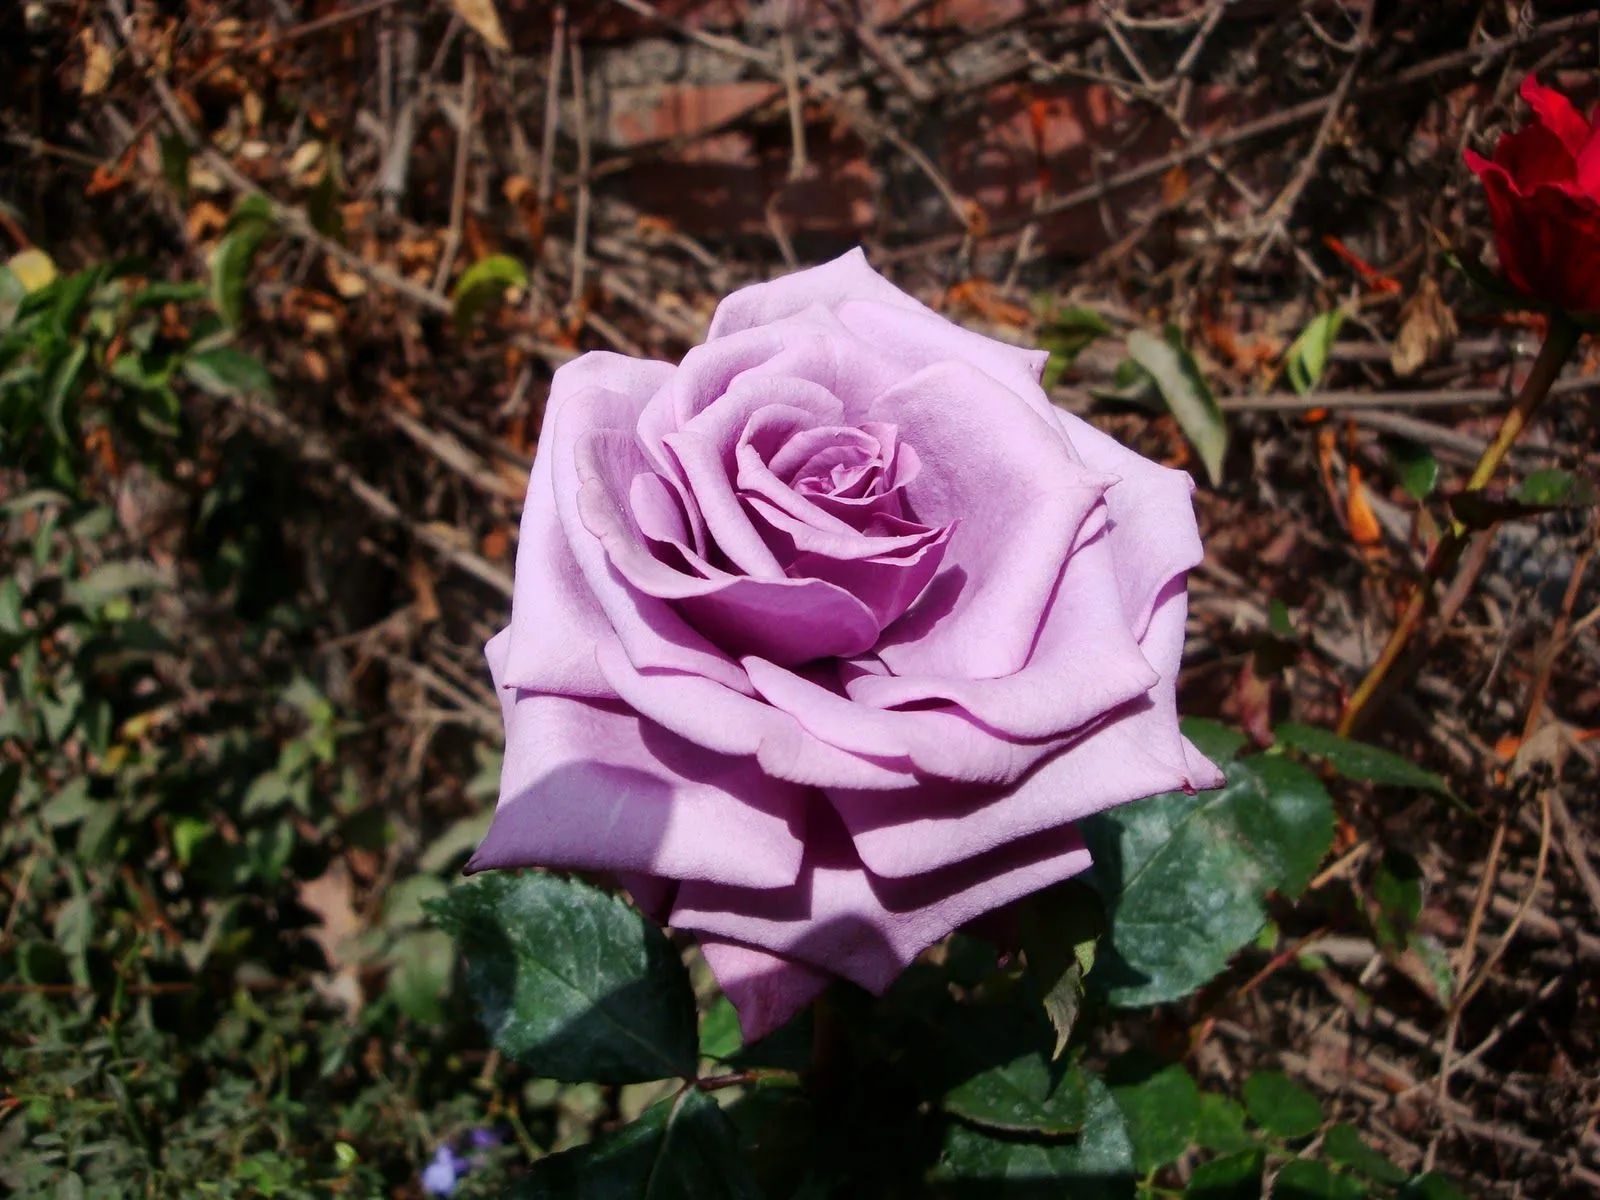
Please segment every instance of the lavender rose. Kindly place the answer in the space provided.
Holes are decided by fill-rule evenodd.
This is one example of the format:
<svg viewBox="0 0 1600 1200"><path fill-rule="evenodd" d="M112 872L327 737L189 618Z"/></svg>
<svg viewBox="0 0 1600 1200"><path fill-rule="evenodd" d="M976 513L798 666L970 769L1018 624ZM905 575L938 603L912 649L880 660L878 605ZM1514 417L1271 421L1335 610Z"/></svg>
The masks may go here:
<svg viewBox="0 0 1600 1200"><path fill-rule="evenodd" d="M615 872L656 919L694 932L751 1040L799 1012L835 974L880 993L919 952L971 919L1087 868L1091 860L1071 822L1100 810L1166 790L1217 787L1219 772L1179 734L1174 703L1186 608L1185 572L1202 558L1187 475L1148 462L1049 402L1037 381L1047 358L958 328L881 278L858 250L826 265L733 293L718 306L707 340L676 365L590 352L556 372L522 519L511 622L485 650L503 707L507 743L498 811L470 869L542 865Z"/></svg>

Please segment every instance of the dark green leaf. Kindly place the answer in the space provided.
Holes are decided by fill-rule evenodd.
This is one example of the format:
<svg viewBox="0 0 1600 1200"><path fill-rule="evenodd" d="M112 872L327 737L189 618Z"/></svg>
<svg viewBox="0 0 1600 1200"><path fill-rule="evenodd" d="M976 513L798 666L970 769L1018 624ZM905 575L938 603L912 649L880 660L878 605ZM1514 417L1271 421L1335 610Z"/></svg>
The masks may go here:
<svg viewBox="0 0 1600 1200"><path fill-rule="evenodd" d="M1408 1177L1408 1173L1366 1143L1352 1124L1338 1123L1328 1130L1323 1140L1323 1151L1332 1162L1346 1166L1376 1182L1394 1185L1404 1183Z"/></svg>
<svg viewBox="0 0 1600 1200"><path fill-rule="evenodd" d="M1438 461L1427 447L1409 440L1396 438L1388 443L1392 461L1399 480L1405 491L1414 499L1421 502L1431 495L1437 485L1439 470Z"/></svg>
<svg viewBox="0 0 1600 1200"><path fill-rule="evenodd" d="M1322 1121L1321 1106L1312 1094L1279 1071L1261 1071L1254 1074L1246 1081L1243 1091L1246 1109L1253 1120L1263 1128L1283 1138L1298 1138L1310 1136L1320 1128Z"/></svg>
<svg viewBox="0 0 1600 1200"><path fill-rule="evenodd" d="M1164 1063L1145 1052L1134 1049L1116 1059L1107 1067L1106 1080L1124 1117L1133 1146L1136 1171L1143 1175L1175 1161L1186 1151L1197 1133L1200 1111L1200 1093L1191 1075L1179 1064Z"/></svg>
<svg viewBox="0 0 1600 1200"><path fill-rule="evenodd" d="M1592 506L1600 502L1600 493L1589 480L1563 471L1553 469L1534 473L1510 491L1496 483L1481 489L1454 493L1446 499L1456 520L1473 529L1485 529L1499 522L1541 515L1551 511Z"/></svg>
<svg viewBox="0 0 1600 1200"><path fill-rule="evenodd" d="M136 292L130 302L133 308L160 307L170 303L180 305L201 299L207 294L204 286L191 282L177 282L155 281Z"/></svg>
<svg viewBox="0 0 1600 1200"><path fill-rule="evenodd" d="M759 1193L739 1148L736 1130L710 1097L692 1087L651 1107L634 1122L587 1145L538 1160L511 1194L515 1200L755 1200Z"/></svg>
<svg viewBox="0 0 1600 1200"><path fill-rule="evenodd" d="M1273 1200L1364 1200L1368 1193L1364 1184L1351 1177L1337 1174L1324 1164L1313 1160L1299 1159L1286 1164L1274 1180L1271 1193Z"/></svg>
<svg viewBox="0 0 1600 1200"><path fill-rule="evenodd" d="M1083 999L1085 977L1093 967L1096 943L1106 928L1102 901L1092 888L1074 879L1030 896L1018 906L1021 943L1031 978L1056 1035L1052 1058L1058 1058L1065 1049Z"/></svg>
<svg viewBox="0 0 1600 1200"><path fill-rule="evenodd" d="M162 174L164 180L180 202L186 204L188 195L189 171L192 152L188 142L177 133L162 135L159 143Z"/></svg>
<svg viewBox="0 0 1600 1200"><path fill-rule="evenodd" d="M1232 761L1248 743L1248 737L1241 732L1227 727L1208 719L1191 717L1180 720L1181 733L1206 757L1220 766Z"/></svg>
<svg viewBox="0 0 1600 1200"><path fill-rule="evenodd" d="M1169 329L1165 338L1140 330L1130 332L1127 343L1129 356L1151 379L1183 431L1198 452L1209 480L1214 485L1220 482L1227 449L1228 435L1223 415L1197 365L1183 345L1176 329Z"/></svg>
<svg viewBox="0 0 1600 1200"><path fill-rule="evenodd" d="M51 377L46 396L45 415L52 434L63 445L71 444L75 441L67 427L69 405L76 397L82 372L87 360L89 348L85 340L77 340L64 359L59 362Z"/></svg>
<svg viewBox="0 0 1600 1200"><path fill-rule="evenodd" d="M1106 987L1112 1002L1123 1007L1174 1001L1203 985L1225 969L1232 954L1253 940L1266 920L1262 897L1273 889L1293 898L1306 886L1332 841L1333 817L1330 797L1312 772L1280 756L1255 756L1231 763L1226 787L1192 795L1169 793L1104 812L1084 822L1082 828L1095 862L1093 878L1107 901L1109 936L1101 942L1102 960L1091 979Z"/></svg>
<svg viewBox="0 0 1600 1200"><path fill-rule="evenodd" d="M254 395L270 398L274 395L272 379L264 365L251 354L231 346L217 346L190 354L183 362L182 371L190 381L211 394L225 397Z"/></svg>
<svg viewBox="0 0 1600 1200"><path fill-rule="evenodd" d="M211 263L211 299L217 313L229 327L237 327L242 320L246 286L259 246L271 232L270 207L257 197L252 197L241 203L231 219L229 231L213 252Z"/></svg>
<svg viewBox="0 0 1600 1200"><path fill-rule="evenodd" d="M1261 1200L1266 1155L1259 1149L1248 1149L1219 1158L1198 1167L1190 1178L1184 1193L1186 1200Z"/></svg>
<svg viewBox="0 0 1600 1200"><path fill-rule="evenodd" d="M1034 1141L994 1136L956 1121L948 1125L943 1151L931 1178L935 1194L956 1197L1014 1197L1025 1200L1046 1195L1069 1195L1075 1200L1123 1200L1133 1195L1134 1174L1133 1149L1122 1114L1106 1085L1092 1076L1086 1076L1086 1114L1080 1133L1074 1138L1052 1141Z"/></svg>
<svg viewBox="0 0 1600 1200"><path fill-rule="evenodd" d="M947 1093L943 1104L947 1111L986 1128L1008 1132L1030 1132L1056 1135L1078 1131L1084 1124L1087 1110L1089 1078L1076 1063L1050 1062L1040 1053L1028 1053L1004 1064L976 1074Z"/></svg>
<svg viewBox="0 0 1600 1200"><path fill-rule="evenodd" d="M1293 722L1287 722L1274 728L1274 737L1279 745L1325 761L1339 774L1349 779L1386 785L1418 788L1446 796L1451 795L1448 784L1439 776L1418 766L1399 754L1362 742L1340 736L1330 731Z"/></svg>
<svg viewBox="0 0 1600 1200"><path fill-rule="evenodd" d="M467 960L466 981L497 1048L550 1078L611 1083L638 1082L694 1074L698 1059L694 1004L686 970L663 933L620 899L584 883L540 872L521 875L495 874L452 889L448 897L425 906L443 928L456 937Z"/></svg>
<svg viewBox="0 0 1600 1200"><path fill-rule="evenodd" d="M1257 1147L1258 1140L1246 1130L1244 1109L1231 1098L1213 1093L1201 1093L1195 1139L1198 1145L1219 1153L1230 1154Z"/></svg>
<svg viewBox="0 0 1600 1200"><path fill-rule="evenodd" d="M742 1033L736 1010L730 1000L724 995L720 995L701 1019L699 1037L700 1055L705 1058L727 1060L738 1054L742 1046Z"/></svg>
<svg viewBox="0 0 1600 1200"><path fill-rule="evenodd" d="M1296 392L1303 396L1309 394L1320 382L1331 349L1345 320L1345 313L1341 308L1318 315L1308 324L1286 351L1285 368L1288 379Z"/></svg>
<svg viewBox="0 0 1600 1200"><path fill-rule="evenodd" d="M505 255L493 255L478 261L464 271L456 284L452 294L453 322L459 335L469 332L480 316L497 303L507 290L526 287L528 278L526 269L518 260Z"/></svg>
<svg viewBox="0 0 1600 1200"><path fill-rule="evenodd" d="M1399 951L1407 946L1421 912L1423 900L1423 877L1420 865L1413 856L1397 850L1390 850L1385 854L1374 875L1371 893L1378 906L1375 923L1378 941L1386 950Z"/></svg>

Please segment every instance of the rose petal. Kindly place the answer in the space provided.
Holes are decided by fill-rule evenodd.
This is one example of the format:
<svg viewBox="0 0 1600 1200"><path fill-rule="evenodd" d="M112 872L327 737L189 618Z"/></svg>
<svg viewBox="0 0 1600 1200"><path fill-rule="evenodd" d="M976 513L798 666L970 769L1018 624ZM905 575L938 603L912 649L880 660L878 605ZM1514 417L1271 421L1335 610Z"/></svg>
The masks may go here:
<svg viewBox="0 0 1600 1200"><path fill-rule="evenodd" d="M720 301L714 314L706 337L709 343L745 330L766 327L818 305L831 309L851 299L868 299L910 312L930 311L876 272L868 263L864 251L858 247L827 263L786 275L778 279L742 288Z"/></svg>
<svg viewBox="0 0 1600 1200"><path fill-rule="evenodd" d="M1018 672L992 680L864 674L848 678L845 686L850 699L877 708L892 708L938 700L958 705L987 727L1013 737L1036 739L1059 737L1087 725L1157 685L1161 676L1146 659L1124 613L1111 537L1103 509L1098 509L1085 522L1061 576L1027 663ZM752 676L752 683L764 693L763 683Z"/></svg>
<svg viewBox="0 0 1600 1200"><path fill-rule="evenodd" d="M806 860L799 879L792 887L759 891L688 882L679 889L671 920L672 925L716 938L726 938L820 967L880 994L919 953L975 917L1087 869L1091 859L1076 831L1068 827L1011 845L953 868L903 880L888 880L869 873L835 823L815 820L808 832Z"/></svg>
<svg viewBox="0 0 1600 1200"><path fill-rule="evenodd" d="M718 755L688 742L618 706L500 688L506 733L500 800L489 832L467 869L539 865L644 873L679 879L699 879L757 887L779 886L794 881L801 861L801 835L807 789L769 779L749 760ZM485 650L498 676L503 668L506 638L500 634Z"/></svg>
<svg viewBox="0 0 1600 1200"><path fill-rule="evenodd" d="M1179 581L1157 603L1142 649L1163 680L1144 697L1109 715L1010 789L986 792L929 782L909 796L828 789L826 794L848 828L864 863L880 875L898 877L934 870L1119 804L1167 791L1218 786L1221 774L1182 740L1176 721L1175 678L1182 649L1186 594Z"/></svg>
<svg viewBox="0 0 1600 1200"><path fill-rule="evenodd" d="M697 745L723 755L752 757L775 779L814 786L882 789L905 788L917 780L907 763L871 760L828 745L807 732L793 717L762 702L701 677L659 671L644 673L636 668L616 639L601 642L596 655L607 681L633 710Z"/></svg>
<svg viewBox="0 0 1600 1200"><path fill-rule="evenodd" d="M1077 530L1112 480L1083 468L1072 457L1052 420L1040 416L973 366L946 362L920 372L878 398L873 417L898 425L900 438L916 447L926 467L905 490L909 516L930 527L959 522L933 584L880 641L875 652L896 674L971 679L1011 675L1025 664Z"/></svg>
<svg viewBox="0 0 1600 1200"><path fill-rule="evenodd" d="M747 1046L782 1027L803 1010L825 990L833 976L814 967L749 946L710 937L700 937L698 941L703 955L721 989L728 997L738 1014L743 1040Z"/></svg>
<svg viewBox="0 0 1600 1200"><path fill-rule="evenodd" d="M1534 75L1528 74L1520 84L1520 95L1533 109L1539 122L1559 139L1573 159L1577 157L1590 137L1590 127L1565 95L1552 89L1540 85Z"/></svg>
<svg viewBox="0 0 1600 1200"><path fill-rule="evenodd" d="M1166 468L1140 456L1084 420L1058 409L1055 416L1087 468L1117 478L1104 496L1111 523L1110 540L1115 575L1125 617L1135 637L1143 636L1156 600L1175 576L1200 564L1204 555L1193 508L1194 481L1187 472Z"/></svg>
<svg viewBox="0 0 1600 1200"><path fill-rule="evenodd" d="M665 363L643 361L605 352L592 352L561 366L553 376L545 420L546 436L541 437L529 481L520 527L505 673L508 681L524 688L581 697L607 698L612 695L594 663L593 647L610 628L606 616L578 564L558 516L551 462L557 457L556 438L549 434L558 416L573 399L594 388L603 379L608 390L639 407L671 377L674 368Z"/></svg>

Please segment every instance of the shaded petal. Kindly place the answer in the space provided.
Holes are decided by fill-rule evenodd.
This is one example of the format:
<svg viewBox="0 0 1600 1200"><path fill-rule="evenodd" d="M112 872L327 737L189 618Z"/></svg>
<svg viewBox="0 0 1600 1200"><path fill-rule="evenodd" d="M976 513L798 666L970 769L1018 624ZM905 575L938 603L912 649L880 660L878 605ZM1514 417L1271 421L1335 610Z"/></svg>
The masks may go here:
<svg viewBox="0 0 1600 1200"><path fill-rule="evenodd" d="M874 761L827 744L810 734L791 715L699 676L657 671L641 673L630 661L620 644L615 639L601 642L597 652L603 674L629 707L699 746L723 755L752 757L775 779L816 786L868 789L903 788L916 782L908 763Z"/></svg>
<svg viewBox="0 0 1600 1200"><path fill-rule="evenodd" d="M851 699L880 709L941 700L957 705L985 725L1006 735L1034 739L1059 737L1095 721L1156 685L1162 677L1145 657L1124 613L1104 509L1100 509L1086 521L1059 581L1028 662L1019 672L994 679L944 679L936 677L862 674L847 678L846 690ZM752 683L765 694L763 683L752 675Z"/></svg>
<svg viewBox="0 0 1600 1200"><path fill-rule="evenodd" d="M817 819L808 838L806 860L795 886L760 891L689 882L680 887L671 920L672 925L716 938L727 938L822 968L881 994L917 955L968 921L1086 869L1091 859L1076 831L1068 827L1010 845L950 869L901 880L882 879L866 870L842 831Z"/></svg>
<svg viewBox="0 0 1600 1200"><path fill-rule="evenodd" d="M958 522L938 574L919 600L882 636L876 653L896 674L971 679L1013 674L1026 662L1077 530L1113 479L1084 469L1069 450L1052 415L1040 415L975 368L962 363L943 363L922 371L880 397L874 415L897 425L901 439L916 447L926 468L905 489L908 516L930 527Z"/></svg>
<svg viewBox="0 0 1600 1200"><path fill-rule="evenodd" d="M505 673L507 680L521 687L575 696L606 698L612 695L594 663L594 645L609 631L608 619L581 569L559 519L552 468L558 441L551 431L559 415L576 398L602 384L626 408L641 409L651 394L662 388L675 370L670 364L640 360L605 352L590 352L562 366L555 373L522 514L514 576L514 590Z"/></svg>
<svg viewBox="0 0 1600 1200"><path fill-rule="evenodd" d="M1178 583L1158 603L1143 644L1144 654L1163 676L1161 682L1142 698L1107 716L1011 788L985 791L931 783L904 795L827 789L827 795L849 830L863 861L875 872L898 878L941 868L1116 805L1171 790L1199 790L1220 785L1221 775L1181 737L1177 723L1175 683L1188 598Z"/></svg>
<svg viewBox="0 0 1600 1200"><path fill-rule="evenodd" d="M722 991L727 995L738 1015L744 1043L748 1045L784 1026L823 992L834 977L809 965L752 947L703 935L698 939L701 950Z"/></svg>
<svg viewBox="0 0 1600 1200"><path fill-rule="evenodd" d="M1528 74L1520 84L1520 94L1534 111L1539 122L1559 139L1573 158L1578 156L1590 136L1590 127L1565 95L1552 89L1540 85L1533 74Z"/></svg>
<svg viewBox="0 0 1600 1200"><path fill-rule="evenodd" d="M641 873L677 879L699 879L757 887L780 886L794 881L801 859L806 789L770 779L751 760L718 755L674 735L618 705L537 694L500 688L506 735L500 798L491 829L467 869L548 866ZM505 637L499 634L485 650L492 663L504 664Z"/></svg>

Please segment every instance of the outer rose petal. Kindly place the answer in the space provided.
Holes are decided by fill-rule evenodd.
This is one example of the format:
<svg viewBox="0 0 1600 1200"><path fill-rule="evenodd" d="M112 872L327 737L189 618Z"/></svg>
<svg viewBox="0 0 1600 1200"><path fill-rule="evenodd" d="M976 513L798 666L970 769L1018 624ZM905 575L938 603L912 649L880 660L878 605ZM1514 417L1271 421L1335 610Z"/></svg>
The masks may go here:
<svg viewBox="0 0 1600 1200"><path fill-rule="evenodd" d="M612 695L595 665L592 648L610 630L605 615L581 572L557 515L551 462L557 453L554 436L541 436L524 501L514 579L514 590L505 671L507 680L521 687L573 696L607 698ZM546 434L571 399L603 380L608 389L625 395L640 406L671 377L674 368L670 364L638 360L606 352L594 352L559 367L552 381L545 419Z"/></svg>
<svg viewBox="0 0 1600 1200"><path fill-rule="evenodd" d="M759 1040L786 1024L825 990L833 976L812 966L734 942L701 936L698 940L702 952L719 985L737 1010L745 1044Z"/></svg>
<svg viewBox="0 0 1600 1200"><path fill-rule="evenodd" d="M868 263L863 251L858 247L827 263L764 283L742 288L722 300L715 312L707 335L708 343L747 329L769 325L816 305L832 309L851 299L871 300L910 312L931 311L878 274Z"/></svg>
<svg viewBox="0 0 1600 1200"><path fill-rule="evenodd" d="M1491 211L1502 270L1508 281L1521 293L1571 312L1586 312L1600 309L1600 204L1555 186L1536 187L1530 195L1522 196L1504 167L1469 154L1468 164L1481 178Z"/></svg>
<svg viewBox="0 0 1600 1200"><path fill-rule="evenodd" d="M468 870L537 865L645 873L679 879L695 878L760 887L791 884L800 866L806 789L768 779L751 761L720 756L693 745L616 706L500 688L507 737L499 803L493 824ZM491 641L485 652L496 675L504 668L506 637L503 633Z"/></svg>
<svg viewBox="0 0 1600 1200"><path fill-rule="evenodd" d="M1163 679L1146 697L1114 712L1011 788L987 791L927 784L911 793L868 793L829 789L827 795L849 830L864 863L878 874L899 878L937 870L1116 805L1171 790L1202 790L1222 784L1221 773L1182 739L1177 726L1175 680L1182 649L1186 596L1180 582L1171 587L1156 608L1143 643L1144 652Z"/></svg>
<svg viewBox="0 0 1600 1200"><path fill-rule="evenodd" d="M1524 78L1519 90L1522 97L1533 109L1540 123L1557 136L1574 158L1578 156L1592 133L1589 126L1564 94L1540 85L1534 75L1530 74Z"/></svg>
<svg viewBox="0 0 1600 1200"><path fill-rule="evenodd" d="M794 887L759 891L688 882L680 887L670 923L676 927L733 940L823 968L880 994L920 952L973 918L1087 869L1091 860L1075 830L1067 827L1013 844L953 868L902 880L887 880L868 873L838 826L818 819L807 833L807 861Z"/></svg>

